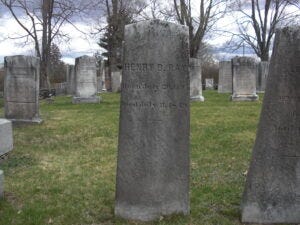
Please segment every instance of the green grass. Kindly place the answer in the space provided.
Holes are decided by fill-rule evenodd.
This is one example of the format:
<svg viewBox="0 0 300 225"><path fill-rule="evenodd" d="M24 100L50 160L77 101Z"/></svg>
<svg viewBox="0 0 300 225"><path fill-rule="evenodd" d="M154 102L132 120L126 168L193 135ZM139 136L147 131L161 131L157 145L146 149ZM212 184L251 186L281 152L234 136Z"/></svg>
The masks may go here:
<svg viewBox="0 0 300 225"><path fill-rule="evenodd" d="M42 225L46 224L63 225L103 225L144 224L115 218L113 213L114 203L119 110L119 94L102 94L102 103L96 104L72 105L70 97L56 97L55 102L51 104L41 101L41 115L44 121L41 125L18 126L14 128L14 149L6 160L0 164L0 169L4 170L5 178L5 198L0 201L0 225ZM186 217L176 215L147 224L174 225L180 224L197 225L238 225L240 216L239 206L245 180L243 173L247 170L254 140L261 106L261 102L230 102L228 94L219 94L214 91L204 91L205 101L204 103L195 102L191 103L191 187L190 193L191 207L191 215ZM3 115L3 102L0 98L0 115Z"/></svg>

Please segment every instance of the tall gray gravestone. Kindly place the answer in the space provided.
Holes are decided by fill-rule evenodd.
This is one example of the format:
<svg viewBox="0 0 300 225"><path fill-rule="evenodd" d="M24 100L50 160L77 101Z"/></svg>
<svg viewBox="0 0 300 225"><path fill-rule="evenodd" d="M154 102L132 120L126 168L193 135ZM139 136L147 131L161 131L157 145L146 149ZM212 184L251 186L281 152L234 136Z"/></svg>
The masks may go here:
<svg viewBox="0 0 300 225"><path fill-rule="evenodd" d="M219 78L218 89L218 93L232 93L232 66L231 61L223 61L219 62Z"/></svg>
<svg viewBox="0 0 300 225"><path fill-rule="evenodd" d="M70 95L75 95L76 92L75 91L76 80L75 79L75 69L74 65L68 65L67 68L67 94Z"/></svg>
<svg viewBox="0 0 300 225"><path fill-rule="evenodd" d="M6 118L14 122L29 123L41 123L42 121L39 115L39 74L40 76L39 67L39 59L35 57L29 56L18 55L14 56L5 57L4 61L5 65L5 73L6 71L4 82L4 95L5 117Z"/></svg>
<svg viewBox="0 0 300 225"><path fill-rule="evenodd" d="M248 174L242 202L242 221L252 223L288 223L296 224L300 223L300 119L300 27L289 27L276 31L273 53L270 64L270 68L262 110L255 144L253 149L252 158Z"/></svg>
<svg viewBox="0 0 300 225"><path fill-rule="evenodd" d="M151 20L125 26L123 72L121 96L121 102L117 175L115 210L116 215L124 218L145 221L155 220L161 216L177 213L189 215L189 134L190 130L189 123L189 42L187 27L157 20Z"/></svg>
<svg viewBox="0 0 300 225"><path fill-rule="evenodd" d="M201 70L201 60L196 58L190 58L190 96L190 100L195 101L204 101L204 97L202 95L202 89Z"/></svg>
<svg viewBox="0 0 300 225"><path fill-rule="evenodd" d="M258 96L256 93L256 80L257 68L257 64L255 59L250 57L234 57L232 60L233 85L233 93L231 97L232 102L233 101L254 101L258 100Z"/></svg>
<svg viewBox="0 0 300 225"><path fill-rule="evenodd" d="M13 137L12 126L12 122L6 119L0 119L0 156L5 154L12 150L13 148Z"/></svg>
<svg viewBox="0 0 300 225"><path fill-rule="evenodd" d="M122 72L120 71L113 71L111 74L111 84L112 92L119 92L121 89L121 84Z"/></svg>
<svg viewBox="0 0 300 225"><path fill-rule="evenodd" d="M265 61L263 61L258 64L257 80L256 83L256 89L257 93L261 93L265 92L267 76L268 76L269 64L269 62Z"/></svg>
<svg viewBox="0 0 300 225"><path fill-rule="evenodd" d="M100 102L100 98L97 94L97 78L96 65L96 61L95 57L86 56L82 56L75 59L75 79L76 83L75 87L76 93L74 97L73 98L73 102L74 104L81 103L98 103Z"/></svg>

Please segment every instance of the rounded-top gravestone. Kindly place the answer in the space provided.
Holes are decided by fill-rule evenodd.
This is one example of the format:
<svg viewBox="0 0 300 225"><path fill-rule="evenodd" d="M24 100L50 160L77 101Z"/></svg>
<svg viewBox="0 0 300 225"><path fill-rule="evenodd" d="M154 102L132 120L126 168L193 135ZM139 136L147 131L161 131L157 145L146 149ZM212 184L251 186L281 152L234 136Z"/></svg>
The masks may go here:
<svg viewBox="0 0 300 225"><path fill-rule="evenodd" d="M187 27L157 20L150 20L125 26L123 72L121 90L121 104L117 170L116 191L115 214L123 218L146 221L154 220L162 216L176 213L189 214L189 134L190 130L189 123L189 40Z"/></svg>

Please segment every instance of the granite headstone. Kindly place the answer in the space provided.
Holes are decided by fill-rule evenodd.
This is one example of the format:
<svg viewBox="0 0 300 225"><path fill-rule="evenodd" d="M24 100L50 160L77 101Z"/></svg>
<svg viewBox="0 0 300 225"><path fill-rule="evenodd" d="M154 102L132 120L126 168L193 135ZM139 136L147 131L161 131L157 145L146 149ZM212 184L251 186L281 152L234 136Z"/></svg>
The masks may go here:
<svg viewBox="0 0 300 225"><path fill-rule="evenodd" d="M218 89L218 93L232 93L232 66L231 61L223 61L219 62L219 76Z"/></svg>
<svg viewBox="0 0 300 225"><path fill-rule="evenodd" d="M202 87L201 68L201 60L196 58L190 58L190 99L192 101L199 101L203 102L204 101L204 97L202 95Z"/></svg>
<svg viewBox="0 0 300 225"><path fill-rule="evenodd" d="M255 144L253 149L251 162L248 174L242 202L242 221L249 223L260 223L273 224L277 223L300 224L300 118L300 27L287 27L276 31L273 53L270 64L269 73L265 95Z"/></svg>
<svg viewBox="0 0 300 225"><path fill-rule="evenodd" d="M206 78L205 81L205 89L207 90L211 89L210 90L214 89L214 79L210 78Z"/></svg>
<svg viewBox="0 0 300 225"><path fill-rule="evenodd" d="M13 137L12 126L12 122L8 120L4 119L0 119L0 156L5 154L12 150L13 148Z"/></svg>
<svg viewBox="0 0 300 225"><path fill-rule="evenodd" d="M76 94L73 98L73 102L74 104L81 103L98 103L100 102L100 98L97 94L97 80L96 65L96 61L95 57L86 56L82 56L75 59L75 75L76 87L75 85Z"/></svg>
<svg viewBox="0 0 300 225"><path fill-rule="evenodd" d="M121 95L121 103L117 171L115 214L124 218L145 221L153 220L165 215L176 214L189 214L189 131L189 45L188 30L186 26L179 25L158 20L149 20L125 26L123 71Z"/></svg>
<svg viewBox="0 0 300 225"><path fill-rule="evenodd" d="M4 174L2 170L0 170L0 198L1 200L4 196Z"/></svg>
<svg viewBox="0 0 300 225"><path fill-rule="evenodd" d="M257 93L261 93L265 92L267 76L268 76L269 64L269 62L265 61L263 61L258 64L257 80L256 83L256 89Z"/></svg>
<svg viewBox="0 0 300 225"><path fill-rule="evenodd" d="M121 84L122 72L120 71L113 71L111 74L111 84L112 92L120 92L121 88Z"/></svg>
<svg viewBox="0 0 300 225"><path fill-rule="evenodd" d="M67 68L67 94L70 95L75 95L75 86L76 82L75 77L75 69L74 65L68 65Z"/></svg>
<svg viewBox="0 0 300 225"><path fill-rule="evenodd" d="M35 57L29 56L18 55L14 56L5 57L4 61L5 65L5 70L4 91L4 95L5 117L15 123L41 123L42 121L39 115L39 77L40 73L39 68L39 59Z"/></svg>
<svg viewBox="0 0 300 225"><path fill-rule="evenodd" d="M258 100L258 96L256 93L256 81L257 67L257 63L255 59L250 57L234 57L232 60L233 85L233 93L231 97L232 102L233 101L254 101Z"/></svg>

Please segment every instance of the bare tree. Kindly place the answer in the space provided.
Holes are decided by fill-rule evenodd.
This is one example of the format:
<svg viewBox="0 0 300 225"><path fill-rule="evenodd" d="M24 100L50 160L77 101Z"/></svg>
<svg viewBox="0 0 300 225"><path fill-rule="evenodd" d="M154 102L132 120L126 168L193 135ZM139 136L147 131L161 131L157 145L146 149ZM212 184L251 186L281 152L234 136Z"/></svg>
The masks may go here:
<svg viewBox="0 0 300 225"><path fill-rule="evenodd" d="M69 23L75 26L72 19L77 18L73 15L79 15L92 7L93 1L74 0L76 1L68 0L38 0L40 1L32 0L0 0L0 2L8 9L12 16L25 32L25 35L12 38L24 38L26 39L25 43L33 42L35 48L36 56L40 58L41 80L40 86L43 88L50 88L49 77L49 58L51 43L52 45L54 39L66 39L70 38L68 34L62 32L62 27L64 23Z"/></svg>
<svg viewBox="0 0 300 225"><path fill-rule="evenodd" d="M188 26L189 30L190 44L190 57L196 57L199 50L203 41L205 35L210 31L211 31L217 21L224 16L226 9L226 0L201 0L197 1L187 0L173 0L173 3L175 14L176 19L180 24ZM197 2L197 7L199 10L199 16L192 16L193 10L192 10L195 6L192 5Z"/></svg>
<svg viewBox="0 0 300 225"><path fill-rule="evenodd" d="M105 8L106 22L106 26L98 31L105 31L100 39L99 45L107 51L102 55L108 58L108 62L109 68L108 73L105 79L107 89L110 90L111 76L111 72L115 71L121 68L122 44L123 39L124 35L124 31L125 25L134 22L136 18L140 15L143 10L145 9L146 5L144 0L105 0L105 4L101 6Z"/></svg>
<svg viewBox="0 0 300 225"><path fill-rule="evenodd" d="M238 0L233 2L234 10L239 13L239 17L236 21L238 28L238 33L233 34L233 41L234 45L238 48L245 44L251 47L259 58L263 61L269 61L269 53L275 31L278 26L287 25L298 16L299 18L299 12L298 12L292 8L292 4L299 6L299 2L294 0Z"/></svg>

